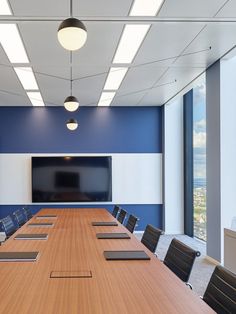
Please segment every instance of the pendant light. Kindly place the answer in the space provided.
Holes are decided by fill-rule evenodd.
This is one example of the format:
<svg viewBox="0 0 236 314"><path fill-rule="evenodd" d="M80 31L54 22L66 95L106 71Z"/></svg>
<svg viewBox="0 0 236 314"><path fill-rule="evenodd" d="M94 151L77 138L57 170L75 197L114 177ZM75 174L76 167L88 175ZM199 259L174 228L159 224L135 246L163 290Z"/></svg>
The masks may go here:
<svg viewBox="0 0 236 314"><path fill-rule="evenodd" d="M63 48L72 51L80 49L85 43L87 39L87 31L85 26L81 21L77 19L72 17L72 0L70 0L70 18L67 19L63 21L60 25L58 29L58 34L57 32L58 39Z"/></svg>
<svg viewBox="0 0 236 314"><path fill-rule="evenodd" d="M72 78L72 52L70 52L70 60L71 64L70 73L70 92L71 94L65 99L64 104L65 109L71 112L76 111L78 109L79 105L78 99L74 96L72 96L72 83L73 83Z"/></svg>
<svg viewBox="0 0 236 314"><path fill-rule="evenodd" d="M77 129L78 125L78 123L76 119L69 119L68 121L67 119L66 125L69 130L73 131Z"/></svg>

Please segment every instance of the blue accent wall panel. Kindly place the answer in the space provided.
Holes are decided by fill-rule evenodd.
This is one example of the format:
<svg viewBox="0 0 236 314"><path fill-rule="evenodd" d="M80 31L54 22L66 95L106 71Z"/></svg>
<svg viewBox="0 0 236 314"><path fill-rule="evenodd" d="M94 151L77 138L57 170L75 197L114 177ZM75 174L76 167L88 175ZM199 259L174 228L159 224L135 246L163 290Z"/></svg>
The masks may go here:
<svg viewBox="0 0 236 314"><path fill-rule="evenodd" d="M163 230L162 217L163 219L162 205L131 205L119 204L119 206L126 210L129 214L133 214L139 218L138 226L135 231L143 231L147 224L151 224ZM42 205L31 205L27 205L33 214L36 214L40 209L45 207L50 208L66 208L64 207L77 208L79 211L79 207L84 208L94 207L95 206L80 205L82 206L74 205L46 205L48 206ZM22 209L23 205L0 205L0 219L5 217L8 215L12 215L13 212L18 209ZM95 208L105 208L112 212L114 205L96 205Z"/></svg>
<svg viewBox="0 0 236 314"><path fill-rule="evenodd" d="M69 113L62 107L2 107L0 110L0 153L108 153L162 153L162 130L161 107L81 107L76 113ZM66 121L70 118L77 118L79 125L77 130L73 132L69 131L66 127Z"/></svg>

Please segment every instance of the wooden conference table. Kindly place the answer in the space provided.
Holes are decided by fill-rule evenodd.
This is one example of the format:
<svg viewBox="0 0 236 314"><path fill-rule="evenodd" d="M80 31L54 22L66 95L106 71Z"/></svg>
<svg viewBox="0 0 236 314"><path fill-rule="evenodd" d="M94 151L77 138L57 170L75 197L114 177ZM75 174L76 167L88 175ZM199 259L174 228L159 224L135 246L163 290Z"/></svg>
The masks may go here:
<svg viewBox="0 0 236 314"><path fill-rule="evenodd" d="M0 252L11 251L39 251L39 257L37 261L29 262L0 262L0 313L8 314L15 313L23 314L28 313L58 314L62 313L70 314L79 313L94 314L98 313L107 314L117 313L122 314L129 313L178 313L182 314L187 313L214 313L210 308L168 269L133 236L129 239L118 239L102 240L96 238L96 233L105 232L128 232L125 227L119 224L115 227L92 226L92 221L111 221L115 219L104 209L43 209L36 215L57 214L57 219L39 219L44 222L54 222L54 226L50 228L34 228L24 225L4 244L0 248ZM103 250L145 250L152 260L130 261L106 261L103 254ZM15 235L20 233L48 233L48 240L14 240ZM62 274L80 272L85 275L92 274L92 278L49 278L53 270ZM29 222L39 222L34 216Z"/></svg>

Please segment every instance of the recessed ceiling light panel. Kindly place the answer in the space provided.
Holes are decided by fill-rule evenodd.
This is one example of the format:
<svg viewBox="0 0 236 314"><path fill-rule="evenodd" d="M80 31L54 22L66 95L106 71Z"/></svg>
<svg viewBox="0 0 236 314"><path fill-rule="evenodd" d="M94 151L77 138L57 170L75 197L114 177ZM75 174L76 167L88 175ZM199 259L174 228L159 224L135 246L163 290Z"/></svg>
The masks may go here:
<svg viewBox="0 0 236 314"><path fill-rule="evenodd" d="M27 92L27 94L33 106L45 106L45 104L44 103L41 95L40 92Z"/></svg>
<svg viewBox="0 0 236 314"><path fill-rule="evenodd" d="M17 27L15 24L0 24L0 42L5 52L11 63L29 63L29 61L22 41Z"/></svg>
<svg viewBox="0 0 236 314"><path fill-rule="evenodd" d="M131 10L129 16L156 16L156 15L159 11L164 1L165 0L135 0L134 2Z"/></svg>
<svg viewBox="0 0 236 314"><path fill-rule="evenodd" d="M104 88L104 90L116 90L119 88L122 81L128 70L128 67L111 67L108 75L106 81Z"/></svg>
<svg viewBox="0 0 236 314"><path fill-rule="evenodd" d="M102 92L98 105L99 106L110 106L111 103L115 95L115 92Z"/></svg>
<svg viewBox="0 0 236 314"><path fill-rule="evenodd" d="M0 0L0 15L12 15L12 13L9 5L7 0Z"/></svg>
<svg viewBox="0 0 236 314"><path fill-rule="evenodd" d="M37 90L39 89L33 72L31 67L14 67L14 69L22 85L25 90Z"/></svg>
<svg viewBox="0 0 236 314"><path fill-rule="evenodd" d="M132 63L133 60L146 35L150 27L150 24L127 24L125 27L122 35L116 52L113 61L113 63Z"/></svg>

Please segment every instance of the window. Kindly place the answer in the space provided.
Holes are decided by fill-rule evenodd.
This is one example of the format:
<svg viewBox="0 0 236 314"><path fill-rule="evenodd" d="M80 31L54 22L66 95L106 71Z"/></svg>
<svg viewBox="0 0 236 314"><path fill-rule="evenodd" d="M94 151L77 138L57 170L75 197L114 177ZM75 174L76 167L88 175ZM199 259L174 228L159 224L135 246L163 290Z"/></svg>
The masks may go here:
<svg viewBox="0 0 236 314"><path fill-rule="evenodd" d="M194 236L203 240L206 241L206 96L205 73L197 83L197 84L193 89L193 195L194 229Z"/></svg>

